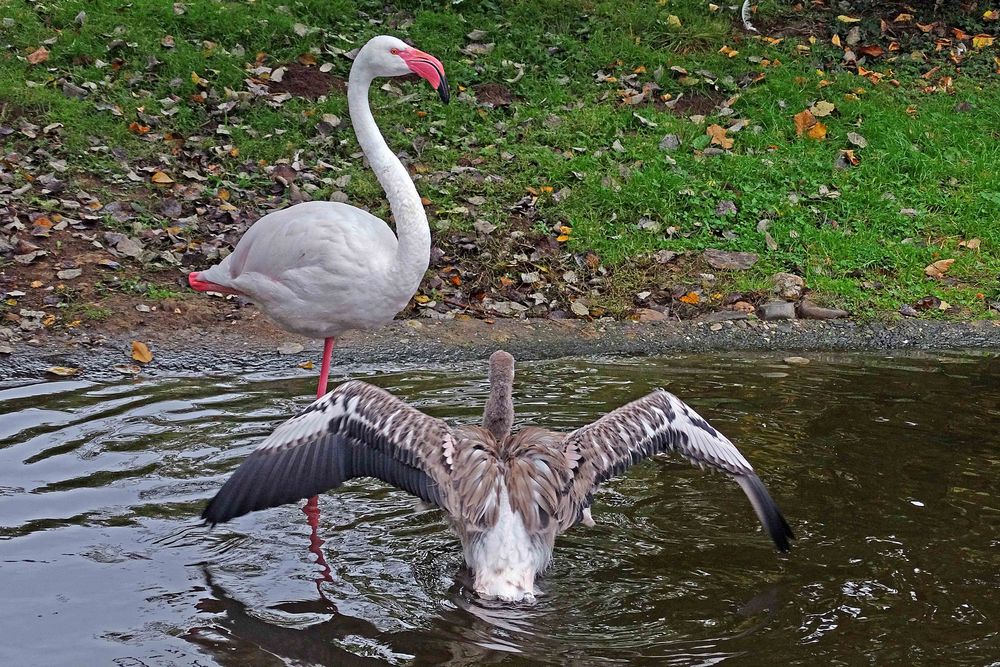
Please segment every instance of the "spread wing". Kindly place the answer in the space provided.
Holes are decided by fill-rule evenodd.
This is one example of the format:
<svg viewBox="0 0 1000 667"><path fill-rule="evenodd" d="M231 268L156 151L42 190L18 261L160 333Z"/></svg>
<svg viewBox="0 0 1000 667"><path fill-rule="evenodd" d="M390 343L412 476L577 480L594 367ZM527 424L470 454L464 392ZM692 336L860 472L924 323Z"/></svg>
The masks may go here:
<svg viewBox="0 0 1000 667"><path fill-rule="evenodd" d="M381 389L360 381L350 381L341 385L277 428L239 467L203 511L202 517L213 525L253 511L311 497L356 477L373 477L393 485L437 506L448 509L450 477L453 463L454 441L452 433L444 422L426 415Z"/></svg>
<svg viewBox="0 0 1000 667"><path fill-rule="evenodd" d="M559 520L563 531L579 520L583 510L589 507L596 487L605 480L622 473L630 466L645 458L664 452L677 452L696 465L720 470L732 476L746 494L760 521L780 551L789 550L789 539L794 538L791 529L750 464L727 438L712 427L692 409L675 396L663 390L658 390L610 413L593 423L569 434L565 440L564 451L573 479L564 491L567 497Z"/></svg>

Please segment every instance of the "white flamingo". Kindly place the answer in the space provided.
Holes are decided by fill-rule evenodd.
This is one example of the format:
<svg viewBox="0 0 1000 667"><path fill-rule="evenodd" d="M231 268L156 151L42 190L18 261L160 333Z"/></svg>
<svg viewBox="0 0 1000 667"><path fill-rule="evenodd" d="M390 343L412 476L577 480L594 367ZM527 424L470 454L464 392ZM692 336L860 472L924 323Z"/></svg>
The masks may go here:
<svg viewBox="0 0 1000 667"><path fill-rule="evenodd" d="M426 215L414 184L405 169L383 139L370 110L367 93L374 78L416 74L428 81L446 104L450 96L442 62L392 36L376 36L360 49L351 68L348 83L348 108L357 139L387 196L395 222L396 236L383 221L356 207L336 202L305 202L264 216L250 227L227 258L207 270L188 274L189 285L196 290L238 294L247 297L284 330L325 340L317 396L325 395L334 340L347 330L375 328L388 322L405 307L418 288L429 263L431 237Z"/></svg>
<svg viewBox="0 0 1000 667"><path fill-rule="evenodd" d="M277 428L238 468L201 514L212 525L256 510L291 502L329 489L355 477L373 477L393 485L443 509L463 546L465 559L474 576L474 589L482 596L510 601L535 600L534 577L548 566L556 536L579 523L594 525L589 510L597 486L648 456L674 451L697 465L728 473L742 488L767 533L781 552L789 550L792 531L755 471L733 444L678 398L661 389L617 409L592 423L567 434L529 426L511 435L514 413L512 390L514 359L500 350L490 357L490 394L481 424L454 428L415 409L380 388L356 380L344 383Z"/></svg>

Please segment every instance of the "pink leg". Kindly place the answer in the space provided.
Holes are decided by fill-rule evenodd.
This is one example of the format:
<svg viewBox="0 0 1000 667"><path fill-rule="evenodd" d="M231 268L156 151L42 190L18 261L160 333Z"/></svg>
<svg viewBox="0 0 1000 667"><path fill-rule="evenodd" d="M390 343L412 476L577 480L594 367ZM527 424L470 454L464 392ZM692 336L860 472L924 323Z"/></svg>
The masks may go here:
<svg viewBox="0 0 1000 667"><path fill-rule="evenodd" d="M323 542L318 535L318 523L319 517L318 496L310 497L303 509L311 529L310 550L317 555L317 562L324 566L324 577L329 577L329 568L326 563L320 548ZM321 369L317 392L317 398L323 397L326 393L334 341L334 337L327 337L324 342L324 350L321 365Z"/></svg>

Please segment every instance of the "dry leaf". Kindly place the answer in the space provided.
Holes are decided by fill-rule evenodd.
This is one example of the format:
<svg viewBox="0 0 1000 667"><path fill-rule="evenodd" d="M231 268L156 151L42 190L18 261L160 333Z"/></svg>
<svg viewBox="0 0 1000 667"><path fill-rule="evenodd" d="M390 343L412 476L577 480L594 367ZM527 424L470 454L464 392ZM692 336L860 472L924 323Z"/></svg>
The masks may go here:
<svg viewBox="0 0 1000 667"><path fill-rule="evenodd" d="M688 304L695 305L699 303L700 299L699 295L695 292L690 292L678 298L680 301Z"/></svg>
<svg viewBox="0 0 1000 667"><path fill-rule="evenodd" d="M906 13L900 13L894 20L895 23L907 23L913 20L913 15Z"/></svg>
<svg viewBox="0 0 1000 667"><path fill-rule="evenodd" d="M844 15L837 16L837 20L843 23L847 24L858 23L862 19Z"/></svg>
<svg viewBox="0 0 1000 667"><path fill-rule="evenodd" d="M727 130L719 125L714 124L706 128L706 134L711 137L711 144L717 145L724 149L731 149L734 144L734 140L726 136Z"/></svg>
<svg viewBox="0 0 1000 667"><path fill-rule="evenodd" d="M738 55L739 51L731 48L727 45L725 45L719 49L719 52L725 55L730 58L732 58Z"/></svg>
<svg viewBox="0 0 1000 667"><path fill-rule="evenodd" d="M827 128L822 122L818 122L807 130L806 135L810 138L817 141L825 139L827 132Z"/></svg>
<svg viewBox="0 0 1000 667"><path fill-rule="evenodd" d="M144 364L148 363L152 360L153 356L148 347L145 343L138 341L132 341L132 351L131 356L134 360Z"/></svg>
<svg viewBox="0 0 1000 667"><path fill-rule="evenodd" d="M995 21L1000 20L1000 13L996 10L986 10L983 14L983 19L986 21Z"/></svg>
<svg viewBox="0 0 1000 667"><path fill-rule="evenodd" d="M835 106L833 103L823 100L822 100L815 103L809 110L815 117L824 117L830 115L835 110Z"/></svg>
<svg viewBox="0 0 1000 667"><path fill-rule="evenodd" d="M27 61L31 64L39 64L48 60L50 52L43 46L41 46L26 57Z"/></svg>
<svg viewBox="0 0 1000 667"><path fill-rule="evenodd" d="M159 184L170 184L175 182L170 176L165 173L161 171L156 171L151 177L151 182Z"/></svg>
<svg viewBox="0 0 1000 667"><path fill-rule="evenodd" d="M80 372L79 368L56 366L45 369L47 373L58 376L63 377L75 376Z"/></svg>
<svg viewBox="0 0 1000 667"><path fill-rule="evenodd" d="M977 34L972 39L973 48L980 49L993 45L996 37L986 34Z"/></svg>
<svg viewBox="0 0 1000 667"><path fill-rule="evenodd" d="M831 43L836 46L838 47L842 47L842 43L840 38L838 34L834 34L832 38L831 39Z"/></svg>
<svg viewBox="0 0 1000 667"><path fill-rule="evenodd" d="M810 130L820 124L809 110L805 110L793 116L797 135L800 136L807 134L813 138L811 134L808 134ZM823 136L825 136L825 126L822 131Z"/></svg>
<svg viewBox="0 0 1000 667"><path fill-rule="evenodd" d="M979 250L981 243L981 239L977 238L972 238L974 239L964 240L959 242L959 247L963 247L972 250Z"/></svg>
<svg viewBox="0 0 1000 667"><path fill-rule="evenodd" d="M298 62L306 66L315 66L317 63L317 59L313 54L309 53L304 53L298 56Z"/></svg>
<svg viewBox="0 0 1000 667"><path fill-rule="evenodd" d="M955 261L955 259L944 259L935 262L925 267L925 274L930 277L935 278L942 278L947 273L951 266Z"/></svg>
<svg viewBox="0 0 1000 667"><path fill-rule="evenodd" d="M876 57L881 57L884 53L883 49L879 46L875 45L868 45L857 48L858 52L866 56L875 58Z"/></svg>
<svg viewBox="0 0 1000 667"><path fill-rule="evenodd" d="M307 370L311 370L314 368L314 364L310 359L299 364L298 363L298 367Z"/></svg>

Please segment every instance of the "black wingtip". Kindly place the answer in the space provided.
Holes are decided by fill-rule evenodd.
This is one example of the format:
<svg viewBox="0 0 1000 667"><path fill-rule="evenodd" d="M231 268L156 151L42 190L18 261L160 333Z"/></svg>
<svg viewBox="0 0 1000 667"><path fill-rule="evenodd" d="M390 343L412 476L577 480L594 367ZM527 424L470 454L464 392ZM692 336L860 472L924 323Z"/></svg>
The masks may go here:
<svg viewBox="0 0 1000 667"><path fill-rule="evenodd" d="M791 547L790 540L796 539L789 525L768 492L760 478L752 474L737 477L737 481L743 489L751 503L762 525L769 535L779 551L784 553L790 551Z"/></svg>

